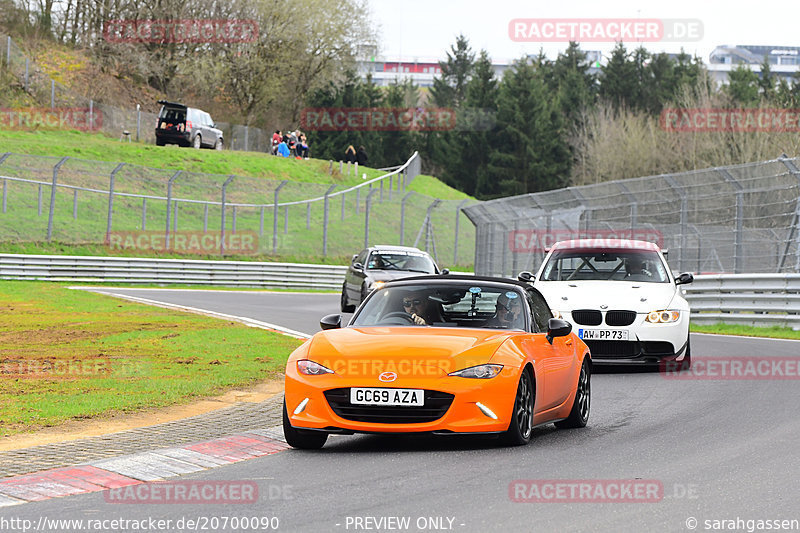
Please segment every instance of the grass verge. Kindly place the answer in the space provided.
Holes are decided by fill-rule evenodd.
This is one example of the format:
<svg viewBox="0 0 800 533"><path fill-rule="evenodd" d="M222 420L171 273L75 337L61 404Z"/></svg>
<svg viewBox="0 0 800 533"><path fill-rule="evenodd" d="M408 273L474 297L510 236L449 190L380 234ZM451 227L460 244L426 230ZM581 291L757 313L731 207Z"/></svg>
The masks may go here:
<svg viewBox="0 0 800 533"><path fill-rule="evenodd" d="M288 354L303 341L275 333L248 327L241 324L127 302L83 291L70 290L63 284L46 284L31 282L0 282L0 312L3 316L0 340L0 436L35 430L65 421L167 406L218 394L228 389L253 384L282 374Z"/></svg>
<svg viewBox="0 0 800 533"><path fill-rule="evenodd" d="M800 330L794 330L790 328L773 326L769 327L759 327L721 323L710 325L701 325L691 324L690 328L692 332L697 333L722 334L722 335L745 336L774 338L787 339L795 339L800 340Z"/></svg>

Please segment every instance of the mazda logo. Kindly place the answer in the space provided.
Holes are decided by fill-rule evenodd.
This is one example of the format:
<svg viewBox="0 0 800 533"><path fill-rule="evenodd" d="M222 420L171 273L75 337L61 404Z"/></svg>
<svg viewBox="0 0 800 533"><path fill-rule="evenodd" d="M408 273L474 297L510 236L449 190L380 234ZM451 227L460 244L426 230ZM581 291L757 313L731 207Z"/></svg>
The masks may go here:
<svg viewBox="0 0 800 533"><path fill-rule="evenodd" d="M396 380L398 375L394 372L388 371L380 374L378 378L381 382L392 382Z"/></svg>

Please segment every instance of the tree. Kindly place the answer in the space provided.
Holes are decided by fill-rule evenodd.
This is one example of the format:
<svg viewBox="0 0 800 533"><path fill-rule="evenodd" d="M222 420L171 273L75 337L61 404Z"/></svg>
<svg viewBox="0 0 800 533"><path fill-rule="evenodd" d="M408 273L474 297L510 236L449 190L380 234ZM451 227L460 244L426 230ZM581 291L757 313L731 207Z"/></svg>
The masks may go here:
<svg viewBox="0 0 800 533"><path fill-rule="evenodd" d="M738 105L751 106L757 105L759 101L759 76L748 67L739 64L735 69L731 70L728 76L728 84L725 88L725 91L733 102Z"/></svg>
<svg viewBox="0 0 800 533"><path fill-rule="evenodd" d="M499 86L497 103L498 111L497 115L499 131L497 142L493 143L488 169L492 179L478 193L486 197L513 195L552 189L567 184L571 158L564 136L562 117L553 101L549 98L544 82L536 76L535 68L526 57L515 62L511 71L507 72Z"/></svg>
<svg viewBox="0 0 800 533"><path fill-rule="evenodd" d="M607 64L602 68L600 81L599 94L602 99L612 105L615 110L630 106L638 96L638 78L636 66L629 58L628 53L621 41L615 47Z"/></svg>

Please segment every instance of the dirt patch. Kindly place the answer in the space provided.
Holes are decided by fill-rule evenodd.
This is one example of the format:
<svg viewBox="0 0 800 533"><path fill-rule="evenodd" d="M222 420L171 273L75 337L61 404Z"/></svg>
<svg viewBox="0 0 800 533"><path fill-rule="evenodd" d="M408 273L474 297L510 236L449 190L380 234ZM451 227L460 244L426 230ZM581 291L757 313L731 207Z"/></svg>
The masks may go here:
<svg viewBox="0 0 800 533"><path fill-rule="evenodd" d="M0 438L0 451L16 450L41 445L64 442L160 424L206 413L240 403L255 403L264 401L283 391L283 380L275 380L262 383L250 388L232 390L222 395L187 404L130 414L116 415L79 421L70 421L55 427L51 427L32 433L18 434Z"/></svg>

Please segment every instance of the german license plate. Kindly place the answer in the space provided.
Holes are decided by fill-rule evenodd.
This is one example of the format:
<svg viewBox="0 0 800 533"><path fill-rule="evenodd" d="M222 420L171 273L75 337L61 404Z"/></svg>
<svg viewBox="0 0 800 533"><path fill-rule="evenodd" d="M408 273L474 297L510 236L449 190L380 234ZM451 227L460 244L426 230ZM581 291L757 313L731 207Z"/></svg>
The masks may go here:
<svg viewBox="0 0 800 533"><path fill-rule="evenodd" d="M356 405L373 405L396 406L424 406L424 391L419 389L374 388L351 388L350 393L350 403Z"/></svg>
<svg viewBox="0 0 800 533"><path fill-rule="evenodd" d="M582 328L578 330L578 337L585 340L617 340L626 341L629 339L628 330L595 329L584 329Z"/></svg>

